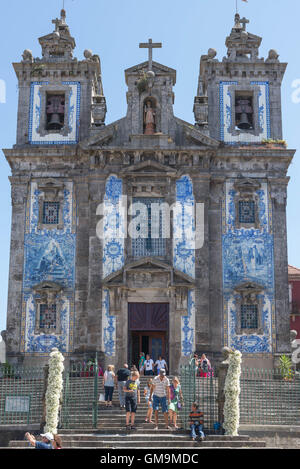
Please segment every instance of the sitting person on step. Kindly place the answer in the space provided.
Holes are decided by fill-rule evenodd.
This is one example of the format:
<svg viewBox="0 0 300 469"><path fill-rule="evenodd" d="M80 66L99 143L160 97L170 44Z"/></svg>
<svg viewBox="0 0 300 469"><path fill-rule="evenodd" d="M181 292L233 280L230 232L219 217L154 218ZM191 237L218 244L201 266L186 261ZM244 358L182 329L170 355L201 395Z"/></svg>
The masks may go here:
<svg viewBox="0 0 300 469"><path fill-rule="evenodd" d="M193 403L191 407L191 411L189 415L190 422L189 420L189 422L191 431L190 435L193 441L197 438L197 432L198 434L198 438L199 438L201 442L205 437L203 430L203 413L199 411L198 405L197 403Z"/></svg>

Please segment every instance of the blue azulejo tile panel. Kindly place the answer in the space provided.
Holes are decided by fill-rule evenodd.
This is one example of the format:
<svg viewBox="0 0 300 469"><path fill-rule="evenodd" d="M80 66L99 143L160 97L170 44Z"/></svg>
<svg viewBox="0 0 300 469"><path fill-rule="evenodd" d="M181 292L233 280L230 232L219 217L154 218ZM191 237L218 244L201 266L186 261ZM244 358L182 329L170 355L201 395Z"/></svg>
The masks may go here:
<svg viewBox="0 0 300 469"><path fill-rule="evenodd" d="M195 290L189 290L188 295L188 312L187 316L182 316L181 321L181 355L187 357L194 353L195 349Z"/></svg>
<svg viewBox="0 0 300 469"><path fill-rule="evenodd" d="M226 185L225 198L223 202L223 212L222 216L223 222L222 250L223 272L224 320L224 344L237 349L246 354L272 353L276 346L275 323L274 262L274 241L272 231L272 224L271 207L267 184L262 183L259 192L260 229L248 228L237 229L235 223L236 212L234 205L233 181L228 181ZM262 288L258 298L262 306L261 310L260 327L259 333L236 333L241 330L237 321L240 321L238 296L235 289L248 282L256 285Z"/></svg>
<svg viewBox="0 0 300 469"><path fill-rule="evenodd" d="M24 244L23 296L21 338L22 350L26 353L49 353L54 346L67 353L71 351L73 342L74 310L75 266L76 234L74 230L76 225L76 207L72 182L65 182L62 213L63 221L61 229L53 229L39 228L39 192L37 188L37 183L33 182L30 188L30 195L28 199L25 222L26 224ZM54 334L35 333L36 316L38 311L36 300L35 288L44 282L52 282L61 287L62 291L60 298L59 316L56 321L60 324L58 332Z"/></svg>
<svg viewBox="0 0 300 469"><path fill-rule="evenodd" d="M220 140L228 144L250 144L259 143L264 139L271 138L270 114L269 81L254 81L250 83L252 90L256 86L258 90L257 97L257 102L253 104L257 110L259 132L241 131L242 130L234 131L234 115L234 87L238 85L238 81L221 81L219 87L219 98L220 120Z"/></svg>
<svg viewBox="0 0 300 469"><path fill-rule="evenodd" d="M106 187L104 199L103 226L103 278L122 268L124 264L124 250L125 228L125 211L122 205L122 180L111 174L106 183Z"/></svg>
<svg viewBox="0 0 300 469"><path fill-rule="evenodd" d="M267 182L260 182L260 188L254 192L255 197L257 201L257 205L254 209L258 211L259 229L249 228L251 229L242 228L236 231L236 200L237 192L234 188L235 181L226 181L226 194L224 211L223 216L223 233L228 233L232 232L237 234L245 232L249 233L251 232L258 235L261 233L272 233L272 206L270 202L270 197Z"/></svg>
<svg viewBox="0 0 300 469"><path fill-rule="evenodd" d="M228 343L231 347L240 351L245 354L259 354L263 353L267 354L272 353L273 348L272 337L272 326L274 311L274 297L272 293L261 295L263 305L261 322L262 324L262 334L236 334L237 310L236 303L237 305L237 297L234 295L229 295L226 299L228 319Z"/></svg>
<svg viewBox="0 0 300 469"><path fill-rule="evenodd" d="M31 82L30 102L29 125L29 143L37 145L65 145L78 143L79 139L80 106L81 96L81 83L74 81L63 81L60 85L60 90L68 90L68 102L66 103L67 115L65 116L66 122L64 127L68 129L67 132L46 132L46 130L41 128L42 126L43 117L42 113L46 113L45 105L43 109L42 101L41 87L46 87L51 84L48 82Z"/></svg>
<svg viewBox="0 0 300 469"><path fill-rule="evenodd" d="M74 289L75 273L75 234L66 234L60 235L52 233L48 233L40 236L35 234L29 234L25 235L25 246L24 275L23 288L27 289L32 288L42 282L47 281L55 282L68 289Z"/></svg>
<svg viewBox="0 0 300 469"><path fill-rule="evenodd" d="M109 292L107 289L103 289L102 294L102 349L106 356L112 357L115 356L116 340L116 318L117 317L110 315Z"/></svg>
<svg viewBox="0 0 300 469"><path fill-rule="evenodd" d="M195 203L193 193L193 184L191 178L187 175L183 175L176 183L176 202L173 213L173 262L174 268L187 274L194 278L195 278Z"/></svg>
<svg viewBox="0 0 300 469"><path fill-rule="evenodd" d="M69 353L72 349L73 342L72 325L74 313L73 307L74 303L73 298L73 294L67 294L62 296L59 307L60 315L59 322L60 326L58 332L55 334L39 333L35 333L37 317L36 316L38 311L35 294L24 294L25 314L26 319L24 324L23 339L24 348L23 352L33 354L48 354L53 347L57 347L62 353Z"/></svg>

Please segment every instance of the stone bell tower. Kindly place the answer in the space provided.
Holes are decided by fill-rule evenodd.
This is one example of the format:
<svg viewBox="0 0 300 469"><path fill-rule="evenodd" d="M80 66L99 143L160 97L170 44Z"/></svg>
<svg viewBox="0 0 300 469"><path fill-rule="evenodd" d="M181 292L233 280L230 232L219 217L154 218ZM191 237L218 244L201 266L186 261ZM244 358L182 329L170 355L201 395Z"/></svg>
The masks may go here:
<svg viewBox="0 0 300 469"><path fill-rule="evenodd" d="M295 151L286 149L286 144L282 139L281 86L287 64L279 62L279 55L274 49L270 50L267 58L260 58L259 53L262 38L247 31L248 20L236 14L233 27L225 42L228 55L218 61L216 50L211 48L206 55L201 56L197 95L194 102L195 126L222 143L218 158L213 161L211 171L212 179L223 181L222 214L222 251L222 278L218 284L221 288L224 319L222 328L223 344L241 350L244 364L256 366L258 358L262 366L272 366L278 355L289 350L289 316L287 270L286 195L288 180L287 169ZM212 288L218 277L218 273L211 283Z"/></svg>
<svg viewBox="0 0 300 469"><path fill-rule="evenodd" d="M35 356L47 356L52 347L58 347L64 354L70 354L74 347L74 329L76 274L77 224L77 206L81 192L76 185L76 178L71 173L75 165L78 143L89 136L93 129L98 129L104 126L106 111L106 102L103 94L100 57L85 49L83 61L74 57L75 41L66 22L66 11L62 10L59 18L53 19L54 31L38 39L42 50L41 57L34 58L31 51L27 49L23 53L21 62L13 64L18 80L19 95L16 145L11 149L3 150L13 172L10 178L12 195L12 227L7 322L5 337L8 359L21 361L28 358L31 362Z"/></svg>
<svg viewBox="0 0 300 469"><path fill-rule="evenodd" d="M55 27L53 32L38 39L42 49L42 58L33 58L31 51L27 49L23 54L23 60L19 63L15 63L14 67L19 83L19 98L17 136L17 145L48 145L75 144L88 136L91 126L100 126L104 124L106 109L106 103L103 94L100 58L89 50L84 51L84 61L79 61L72 56L76 45L75 40L71 35L66 20L66 12L62 9L60 18L52 21Z"/></svg>
<svg viewBox="0 0 300 469"><path fill-rule="evenodd" d="M130 128L128 129L131 135L131 142L137 142L141 135L149 137L147 142L153 142L156 140L167 145L170 137L172 127L174 96L173 87L176 82L176 71L172 69L152 61L152 48L157 47L161 47L161 43L152 43L151 38L148 43L140 43L141 48L149 48L149 60L137 66L130 68L125 71L126 83L128 85L127 100L128 106L127 117ZM148 139L143 138L143 142Z"/></svg>
<svg viewBox="0 0 300 469"><path fill-rule="evenodd" d="M209 129L210 135L227 144L237 145L242 144L257 144L264 140L271 139L282 139L281 94L281 85L287 64L279 61L279 54L271 48L267 59L259 58L259 48L263 39L245 30L249 20L242 18L236 13L235 22L230 34L226 39L227 55L221 62L216 58L217 52L213 49L209 49L208 53L201 57L197 96L195 100L194 109L196 124L199 128Z"/></svg>

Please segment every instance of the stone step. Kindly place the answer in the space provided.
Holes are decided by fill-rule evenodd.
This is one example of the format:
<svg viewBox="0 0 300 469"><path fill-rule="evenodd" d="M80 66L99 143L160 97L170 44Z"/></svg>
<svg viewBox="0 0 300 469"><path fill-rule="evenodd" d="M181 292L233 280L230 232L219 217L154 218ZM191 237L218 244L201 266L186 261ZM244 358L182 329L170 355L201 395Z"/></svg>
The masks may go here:
<svg viewBox="0 0 300 469"><path fill-rule="evenodd" d="M237 448L244 447L262 448L266 446L264 442L253 441L249 440L248 441L240 440L228 441L224 440L214 441L207 441L205 440L201 442L191 440L191 439L178 441L173 439L165 439L160 438L158 441L131 439L130 442L132 448L142 448L146 447L150 449L159 447L166 448L208 447L212 448L217 447ZM122 438L117 439L94 441L87 441L83 440L79 441L68 441L63 443L64 448L120 448L129 448L130 446L123 444L129 441ZM28 446L28 442L10 441L10 448L20 448Z"/></svg>
<svg viewBox="0 0 300 469"><path fill-rule="evenodd" d="M155 431L151 432L147 432L142 434L138 431L131 431L127 433L109 434L100 434L96 436L95 435L79 434L73 435L71 434L65 435L59 434L62 436L64 443L72 441L113 441L120 438L124 441L133 441L131 440L140 441L161 441L162 437L166 441L172 440L173 441L185 441L190 440L189 436L187 432L181 433L176 433L168 432L162 433L160 429L159 432ZM236 437L218 436L210 436L206 436L205 441L225 441L230 442L236 440ZM246 436L239 436L238 439L240 441L248 442L250 437Z"/></svg>

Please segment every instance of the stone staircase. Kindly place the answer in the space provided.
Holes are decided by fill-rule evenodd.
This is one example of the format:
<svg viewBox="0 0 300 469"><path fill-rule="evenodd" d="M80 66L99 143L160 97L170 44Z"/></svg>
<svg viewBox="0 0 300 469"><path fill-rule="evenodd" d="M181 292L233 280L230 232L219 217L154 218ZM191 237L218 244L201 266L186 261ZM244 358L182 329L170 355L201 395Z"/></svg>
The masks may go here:
<svg viewBox="0 0 300 469"><path fill-rule="evenodd" d="M135 422L136 430L126 431L125 421L126 411L120 408L117 389L114 392L112 409L106 408L104 403L98 403L98 421L97 428L92 428L93 379L92 377L83 379L73 378L70 387L70 398L69 407L62 420L68 419L69 427L59 430L59 434L62 436L64 449L162 449L166 450L196 448L264 448L266 443L251 440L249 436L232 437L220 435L207 435L204 441L192 441L187 430L182 429L175 431L174 427L170 430L165 429L165 422L160 410L159 415L159 430L154 430L155 425L145 421L147 406L143 393L148 377L141 377L141 402L137 410ZM14 449L24 449L29 448L27 441L10 441L9 448ZM179 418L177 424L180 428L182 424ZM104 390L100 385L98 394Z"/></svg>
<svg viewBox="0 0 300 469"><path fill-rule="evenodd" d="M241 449L246 448L261 449L267 447L264 441L252 441L249 436L242 436L234 437L215 435L208 435L203 442L192 441L186 433L168 432L160 429L156 434L153 430L142 432L138 427L137 431L127 434L121 433L116 431L114 432L108 429L106 433L102 434L94 430L87 430L81 433L78 429L71 432L63 431L59 432L62 437L64 449L124 449L128 450L133 449L151 449L155 450L160 449L168 450L177 449L200 449L237 448ZM9 448L14 449L30 449L26 441L10 441Z"/></svg>

